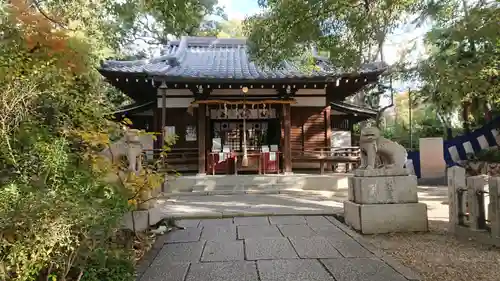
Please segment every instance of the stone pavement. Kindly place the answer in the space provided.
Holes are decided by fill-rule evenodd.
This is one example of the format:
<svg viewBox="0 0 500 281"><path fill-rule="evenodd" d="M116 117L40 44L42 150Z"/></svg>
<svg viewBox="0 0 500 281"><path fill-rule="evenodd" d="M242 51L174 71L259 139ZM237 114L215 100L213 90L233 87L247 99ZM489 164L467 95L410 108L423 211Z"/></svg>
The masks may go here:
<svg viewBox="0 0 500 281"><path fill-rule="evenodd" d="M237 194L233 195L189 196L173 196L169 198L159 199L158 207L154 210L159 213L157 216L162 217L185 218L217 218L239 216L293 215L329 215L343 212L343 198L338 198L319 195L301 195L301 196L286 194L246 194L244 195Z"/></svg>
<svg viewBox="0 0 500 281"><path fill-rule="evenodd" d="M293 215L320 215L343 214L343 201L347 199L347 194L344 196L333 195L325 191L310 191L309 193L295 194L238 194L216 195L192 195L188 196L184 195L172 196L168 198L159 199L159 203L154 215L159 218L167 217L182 218L189 218L204 217L217 218L237 216ZM419 202L426 203L428 207L428 218L432 220L448 221L448 195L446 186L433 187L427 186L419 186L418 190Z"/></svg>
<svg viewBox="0 0 500 281"><path fill-rule="evenodd" d="M418 280L418 276L366 242L357 233L353 232L334 218L327 216L271 216L267 217L243 217L178 221L179 225L185 226L186 230L178 230L159 237L138 268L138 280L143 281L306 281L393 281Z"/></svg>

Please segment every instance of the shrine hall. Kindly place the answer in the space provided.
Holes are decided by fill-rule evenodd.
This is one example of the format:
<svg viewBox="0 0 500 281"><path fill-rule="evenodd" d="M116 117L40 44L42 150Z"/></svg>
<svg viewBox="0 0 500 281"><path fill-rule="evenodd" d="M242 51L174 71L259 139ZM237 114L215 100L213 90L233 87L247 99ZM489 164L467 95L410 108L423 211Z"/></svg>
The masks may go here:
<svg viewBox="0 0 500 281"><path fill-rule="evenodd" d="M134 128L157 133L159 137L151 143L150 153L154 157L169 136L175 136L176 140L168 154L167 163L175 170L201 174L274 173L291 173L293 169L314 165L316 159L323 164L336 149L341 149L345 153L356 147L352 136L353 124L376 116L375 110L350 103L345 100L368 85L377 82L380 75L387 69L384 65L376 63L364 65L356 72L341 72L326 58L313 54L317 67L309 71L292 61L284 61L277 67L262 66L252 60L247 52L247 43L245 39L224 39L212 37L184 37L179 40L170 41L164 48L160 56L148 59L128 61L108 60L103 62L99 71L108 81L134 101L114 114L119 118L128 117ZM338 162L355 162L354 158L346 154Z"/></svg>

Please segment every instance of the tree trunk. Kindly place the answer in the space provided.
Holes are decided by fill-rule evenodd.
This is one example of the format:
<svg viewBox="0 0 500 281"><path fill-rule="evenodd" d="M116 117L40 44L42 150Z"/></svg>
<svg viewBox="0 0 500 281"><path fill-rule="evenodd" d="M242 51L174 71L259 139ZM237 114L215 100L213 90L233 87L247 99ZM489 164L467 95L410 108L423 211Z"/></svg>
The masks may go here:
<svg viewBox="0 0 500 281"><path fill-rule="evenodd" d="M464 132L467 134L471 132L470 127L469 119L470 103L468 102L463 102L462 105L462 119Z"/></svg>
<svg viewBox="0 0 500 281"><path fill-rule="evenodd" d="M485 113L485 119L487 122L491 122L492 120L492 110L491 106L489 102L485 101L484 103Z"/></svg>
<svg viewBox="0 0 500 281"><path fill-rule="evenodd" d="M445 127L446 131L446 140L450 140L454 137L453 136L452 128L449 127L445 125L446 129Z"/></svg>

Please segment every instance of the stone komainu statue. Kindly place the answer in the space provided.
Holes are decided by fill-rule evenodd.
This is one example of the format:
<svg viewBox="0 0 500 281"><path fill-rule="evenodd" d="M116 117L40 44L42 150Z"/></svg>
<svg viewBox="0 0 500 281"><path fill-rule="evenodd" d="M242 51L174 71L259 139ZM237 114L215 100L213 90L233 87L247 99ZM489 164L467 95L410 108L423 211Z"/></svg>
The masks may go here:
<svg viewBox="0 0 500 281"><path fill-rule="evenodd" d="M375 127L366 127L361 130L360 139L361 161L360 169L372 169L376 168L395 169L403 169L407 158L407 152L405 148L399 144L385 138L380 135L380 130Z"/></svg>

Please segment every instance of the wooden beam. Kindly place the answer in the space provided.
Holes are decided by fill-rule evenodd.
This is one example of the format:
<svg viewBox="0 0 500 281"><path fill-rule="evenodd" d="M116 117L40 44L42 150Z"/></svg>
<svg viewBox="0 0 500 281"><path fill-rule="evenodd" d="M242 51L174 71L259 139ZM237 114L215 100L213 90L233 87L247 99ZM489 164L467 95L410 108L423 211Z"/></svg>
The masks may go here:
<svg viewBox="0 0 500 281"><path fill-rule="evenodd" d="M323 112L325 116L324 115L325 121L325 147L331 147L332 130L331 121L331 108L330 106L326 106ZM328 163L326 163L327 165L326 169L327 171L331 171L333 166Z"/></svg>
<svg viewBox="0 0 500 281"><path fill-rule="evenodd" d="M207 106L206 104L199 104L197 111L197 116L198 130L197 134L198 148L198 174L206 174L206 136L207 132L206 128L207 122L206 118Z"/></svg>
<svg viewBox="0 0 500 281"><path fill-rule="evenodd" d="M230 99L222 100L196 100L191 103L194 104L221 104L236 105L240 105L244 103L248 105L272 104L296 104L297 102L295 99L283 100L264 99L258 100L248 100L244 101L241 98L237 100L228 100Z"/></svg>
<svg viewBox="0 0 500 281"><path fill-rule="evenodd" d="M292 172L291 141L291 105L289 104L283 104L283 112L282 114L284 130L283 152L284 162L284 172L286 173L290 173Z"/></svg>

